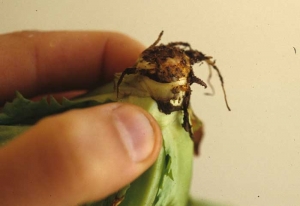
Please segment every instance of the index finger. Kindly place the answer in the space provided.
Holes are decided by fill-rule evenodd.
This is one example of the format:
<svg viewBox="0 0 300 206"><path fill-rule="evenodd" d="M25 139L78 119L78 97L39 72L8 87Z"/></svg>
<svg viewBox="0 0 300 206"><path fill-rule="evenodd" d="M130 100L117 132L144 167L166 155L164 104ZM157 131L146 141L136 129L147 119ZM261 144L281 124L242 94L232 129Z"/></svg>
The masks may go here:
<svg viewBox="0 0 300 206"><path fill-rule="evenodd" d="M109 32L47 32L27 31L8 34L0 35L0 70L2 75L0 75L0 104L13 98L17 89L28 98L43 93L57 92L80 89L89 89L105 82L112 80L114 73L122 71L126 68L132 66L137 58L144 48L141 44L127 36L119 33Z"/></svg>

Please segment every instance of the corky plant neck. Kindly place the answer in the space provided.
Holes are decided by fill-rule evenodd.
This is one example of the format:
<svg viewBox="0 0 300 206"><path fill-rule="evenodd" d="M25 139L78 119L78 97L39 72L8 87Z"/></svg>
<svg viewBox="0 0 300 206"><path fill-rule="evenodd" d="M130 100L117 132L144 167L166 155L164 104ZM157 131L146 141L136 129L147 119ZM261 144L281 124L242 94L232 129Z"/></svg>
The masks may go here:
<svg viewBox="0 0 300 206"><path fill-rule="evenodd" d="M206 88L207 86L202 80L194 75L192 65L196 63L205 62L211 67L217 71L221 81L226 104L229 110L230 109L227 103L226 96L223 84L223 79L218 69L215 65L215 62L211 61L211 57L207 56L200 52L192 49L189 43L183 42L174 42L166 45L162 44L157 46L157 45L161 38L163 32L161 32L157 40L148 48L142 53L132 68L127 68L120 76L116 85L117 91L117 95L119 95L119 88L126 74L127 75L134 74L136 79L133 80L138 86L142 90L146 91L157 103L159 110L165 114L169 114L174 111L182 110L184 114L182 126L189 132L191 137L193 135L189 119L188 106L189 108L191 93L191 85L194 83L200 84Z"/></svg>
<svg viewBox="0 0 300 206"><path fill-rule="evenodd" d="M151 47L143 52L138 60L135 65L138 71L139 69L141 74L147 76L152 79L158 82L164 83L168 83L177 81L183 78L187 78L191 70L190 60L188 56L184 52L183 50L177 47L172 47L164 45L159 46Z"/></svg>

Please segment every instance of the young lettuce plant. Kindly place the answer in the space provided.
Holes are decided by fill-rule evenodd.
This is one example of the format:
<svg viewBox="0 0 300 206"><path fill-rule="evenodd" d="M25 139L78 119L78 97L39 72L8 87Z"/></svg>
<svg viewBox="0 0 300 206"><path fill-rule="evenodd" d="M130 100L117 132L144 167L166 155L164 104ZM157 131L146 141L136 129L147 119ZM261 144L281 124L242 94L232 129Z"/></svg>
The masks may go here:
<svg viewBox="0 0 300 206"><path fill-rule="evenodd" d="M92 206L147 206L151 205L162 206L183 206L189 204L189 191L191 179L193 154L197 154L202 135L202 124L190 108L191 84L196 83L208 87L201 79L195 76L192 66L196 63L205 62L217 71L221 81L226 103L229 110L223 85L223 79L219 70L209 56L191 48L190 44L183 42L174 42L166 45L162 44L158 45L163 33L162 31L157 40L141 54L133 67L125 69L124 72L115 74L115 81L73 100L64 99L60 104L52 96L48 102L45 98L38 102L34 102L26 99L18 92L12 103L6 103L0 115L0 145L5 144L19 134L23 132L40 119L46 116L76 108L88 107L115 101L135 104L148 111L156 120L160 126L163 136L163 146L156 163L136 180L121 190L101 201L84 204Z"/></svg>

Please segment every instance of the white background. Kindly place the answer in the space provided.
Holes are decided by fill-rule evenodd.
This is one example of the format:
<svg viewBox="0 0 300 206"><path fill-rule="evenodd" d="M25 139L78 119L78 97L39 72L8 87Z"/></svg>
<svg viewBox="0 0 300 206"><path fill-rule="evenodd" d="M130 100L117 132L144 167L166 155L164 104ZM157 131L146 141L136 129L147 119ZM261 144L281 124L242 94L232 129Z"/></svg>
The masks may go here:
<svg viewBox="0 0 300 206"><path fill-rule="evenodd" d="M36 1L32 0L1 0L0 5L0 33L4 33L19 30L112 30L126 33L148 46L154 41L161 30L165 31L162 42L167 43L171 41L185 41L206 54L214 56L224 77L228 98L232 111L228 112L225 106L218 78L215 74L213 81L217 94L213 97L205 96L203 88L194 85L192 105L205 124L206 134L202 147L202 156L195 160L194 178L191 192L193 196L229 203L238 206L293 206L300 205L300 117L299 113L300 93L300 1L272 1L268 0L236 1L231 0L207 1L144 0L136 1L103 1L91 0L87 1L69 0ZM194 70L199 77L206 80L207 70L205 66L195 66Z"/></svg>

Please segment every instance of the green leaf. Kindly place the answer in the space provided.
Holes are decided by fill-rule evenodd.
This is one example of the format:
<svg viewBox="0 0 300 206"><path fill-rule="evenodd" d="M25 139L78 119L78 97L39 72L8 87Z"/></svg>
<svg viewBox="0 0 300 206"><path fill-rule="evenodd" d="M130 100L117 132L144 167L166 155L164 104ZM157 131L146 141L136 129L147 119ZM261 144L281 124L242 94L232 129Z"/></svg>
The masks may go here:
<svg viewBox="0 0 300 206"><path fill-rule="evenodd" d="M22 133L28 129L30 128L30 126L24 125L14 125L16 126L8 125L0 125L0 147L7 143L9 141L16 137L18 135Z"/></svg>
<svg viewBox="0 0 300 206"><path fill-rule="evenodd" d="M28 125L33 124L40 119L46 116L59 113L68 110L76 108L81 108L93 106L100 104L101 103L95 100L77 101L72 101L65 98L63 100L60 104L54 97L50 96L47 102L47 98L43 98L39 101L35 102L25 98L18 92L16 92L16 98L11 102L6 103L0 114L0 125L7 125L24 124Z"/></svg>

